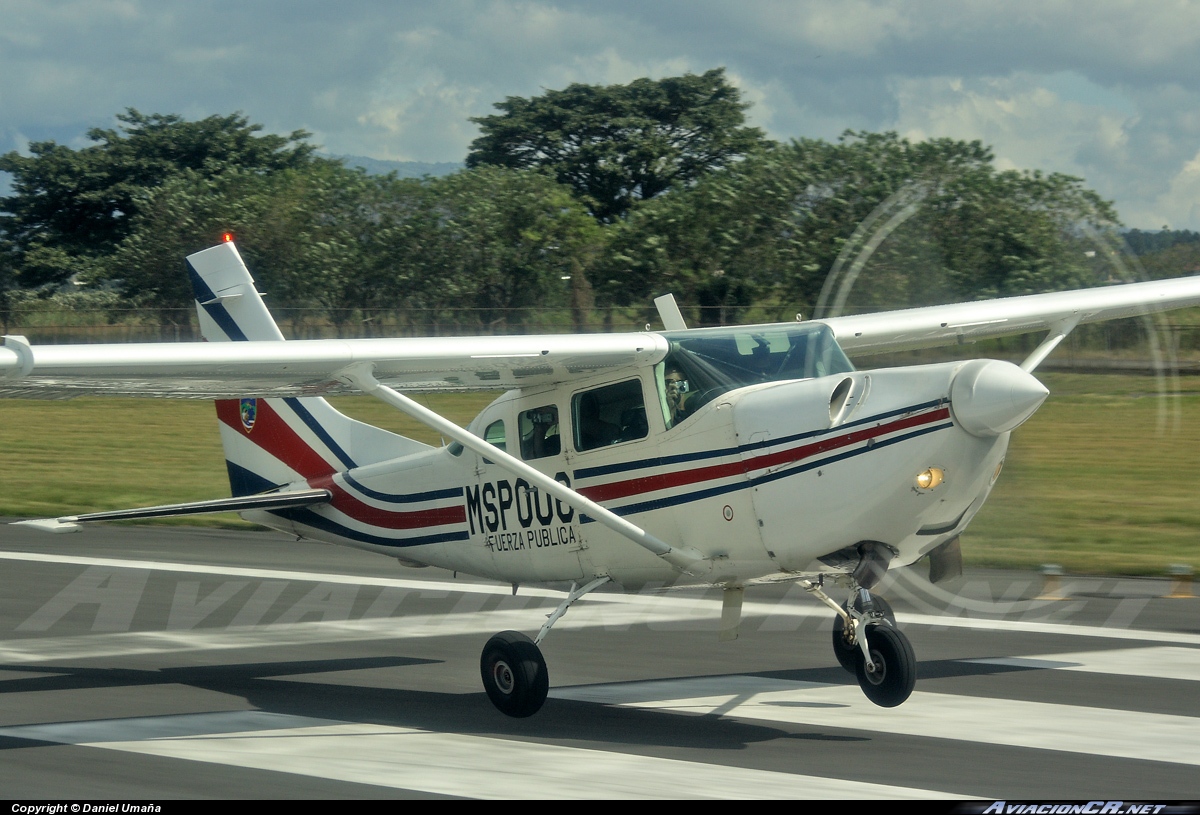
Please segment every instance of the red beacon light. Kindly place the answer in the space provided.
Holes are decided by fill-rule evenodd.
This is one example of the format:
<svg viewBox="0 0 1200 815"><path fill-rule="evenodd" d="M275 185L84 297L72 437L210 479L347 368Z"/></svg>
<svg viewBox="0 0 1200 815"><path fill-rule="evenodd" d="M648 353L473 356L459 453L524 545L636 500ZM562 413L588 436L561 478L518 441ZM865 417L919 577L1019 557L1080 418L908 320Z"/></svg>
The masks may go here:
<svg viewBox="0 0 1200 815"><path fill-rule="evenodd" d="M222 241L228 243L233 242L234 238L233 233L229 232L225 232L222 236Z"/></svg>

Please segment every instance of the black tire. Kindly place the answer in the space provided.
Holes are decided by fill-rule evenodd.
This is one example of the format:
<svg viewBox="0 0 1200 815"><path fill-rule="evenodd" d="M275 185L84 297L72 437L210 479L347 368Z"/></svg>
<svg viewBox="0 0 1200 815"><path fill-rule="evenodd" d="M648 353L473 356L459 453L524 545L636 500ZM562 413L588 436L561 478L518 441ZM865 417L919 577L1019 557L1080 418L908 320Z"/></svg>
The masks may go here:
<svg viewBox="0 0 1200 815"><path fill-rule="evenodd" d="M860 653L856 668L857 681L869 700L882 707L895 707L906 701L915 686L916 674L916 660L911 644L901 631L886 625L867 626L867 638L872 660L877 669L869 674Z"/></svg>
<svg viewBox="0 0 1200 815"><path fill-rule="evenodd" d="M857 664L862 655L857 643L847 643L844 636L845 626L843 620L839 614L834 620L834 626L832 634L832 642L834 653L840 665L851 674L855 674L857 670ZM872 601L876 609L884 613L884 619L888 625L895 627L896 623L895 615L890 605L882 596L872 595ZM861 611L861 603L856 599L855 608Z"/></svg>
<svg viewBox="0 0 1200 815"><path fill-rule="evenodd" d="M541 708L547 696L549 685L546 663L537 645L525 635L514 631L506 631L493 636L483 649L480 666L483 684L489 698L499 711L509 716L519 718L531 716Z"/></svg>

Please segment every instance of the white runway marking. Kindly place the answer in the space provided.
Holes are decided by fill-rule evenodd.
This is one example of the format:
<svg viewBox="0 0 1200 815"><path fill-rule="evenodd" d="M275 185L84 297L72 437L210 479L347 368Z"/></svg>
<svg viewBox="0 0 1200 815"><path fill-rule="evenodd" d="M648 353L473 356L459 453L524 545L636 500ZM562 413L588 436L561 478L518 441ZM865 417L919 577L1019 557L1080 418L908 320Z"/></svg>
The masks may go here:
<svg viewBox="0 0 1200 815"><path fill-rule="evenodd" d="M179 573L248 577L269 580L288 580L339 583L437 591L470 592L503 595L511 595L511 586L477 583L468 580L452 582L295 571L244 567L225 567L216 565L79 556L70 556L33 552L0 551L0 560L11 560L161 571ZM531 589L521 593L529 596L560 597L562 593L547 590ZM381 565L387 561L381 557Z"/></svg>
<svg viewBox="0 0 1200 815"><path fill-rule="evenodd" d="M1192 717L1011 700L916 692L900 707L884 710L867 701L857 686L827 685L741 676L646 682L551 689L551 697L683 713L716 714L740 718L887 733L1157 761L1200 766L1200 721Z"/></svg>
<svg viewBox="0 0 1200 815"><path fill-rule="evenodd" d="M172 631L153 631L19 639L0 642L0 664L19 664L200 651L258 649L377 640L405 640L435 637L469 635L489 636L501 630L530 629L544 620L545 614L536 608L404 616L342 621L328 621ZM647 609L632 606L628 608L607 607L592 613L580 608L558 622L556 630L593 627L624 629L649 622L685 622L695 617L685 610L673 615L666 610L651 614Z"/></svg>
<svg viewBox="0 0 1200 815"><path fill-rule="evenodd" d="M1029 668L1038 668L1193 681L1200 678L1200 648L1150 647L1050 654L1020 657L963 660L967 662Z"/></svg>
<svg viewBox="0 0 1200 815"><path fill-rule="evenodd" d="M372 586L408 590L425 594L510 596L512 587L466 581L437 581L196 564L0 551L0 560L12 560L263 579ZM687 625L693 630L708 628L716 632L721 612L721 600L671 592L664 594L630 594L596 592L575 605L557 626L586 627L579 622L585 615L589 624L613 628L642 623L668 631ZM1076 625L1068 623L927 614L899 613L899 623L940 627L1090 637L1114 640L1200 645L1200 634ZM804 598L798 588L776 602L746 602L743 607L743 631L791 632L796 625L782 621L791 618L831 620L830 612L822 605ZM564 592L546 589L521 587L520 597L547 601L543 605L556 605L564 596ZM531 605L522 619L509 627L525 630L541 625L542 617ZM616 605L639 608L641 616L625 614L608 615L607 611ZM483 624L462 633L496 632L502 628ZM388 636L402 638L408 635L399 624ZM152 652L168 652L167 642L160 641ZM21 653L21 641L0 644L0 648L11 646ZM477 615L481 621L501 612L488 612ZM433 632L414 636L434 636L443 632ZM368 625L379 621L369 619L360 621ZM177 650L194 650L189 644ZM454 634L453 626L444 633Z"/></svg>
<svg viewBox="0 0 1200 815"><path fill-rule="evenodd" d="M254 712L237 712L0 728L0 736L73 744L141 754L291 773L340 781L475 798L720 798L751 799L792 798L955 799L967 796L941 792L536 743L366 724L355 724Z"/></svg>

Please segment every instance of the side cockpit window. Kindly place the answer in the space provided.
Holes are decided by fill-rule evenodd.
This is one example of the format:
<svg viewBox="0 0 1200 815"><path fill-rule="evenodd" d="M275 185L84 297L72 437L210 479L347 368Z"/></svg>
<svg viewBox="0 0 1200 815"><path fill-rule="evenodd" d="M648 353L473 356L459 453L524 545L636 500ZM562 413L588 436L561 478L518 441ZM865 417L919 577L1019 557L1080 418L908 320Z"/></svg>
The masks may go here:
<svg viewBox="0 0 1200 815"><path fill-rule="evenodd" d="M561 452L561 442L559 424L558 409L556 405L548 405L521 412L518 418L522 459L527 461L557 455Z"/></svg>
<svg viewBox="0 0 1200 815"><path fill-rule="evenodd" d="M636 379L575 394L572 401L575 448L581 452L624 442L645 438L648 434L645 404L640 380Z"/></svg>
<svg viewBox="0 0 1200 815"><path fill-rule="evenodd" d="M665 421L668 429L696 414L699 409L730 390L764 383L821 377L855 370L828 326L819 322L671 332L664 333L670 344L670 351L655 371Z"/></svg>

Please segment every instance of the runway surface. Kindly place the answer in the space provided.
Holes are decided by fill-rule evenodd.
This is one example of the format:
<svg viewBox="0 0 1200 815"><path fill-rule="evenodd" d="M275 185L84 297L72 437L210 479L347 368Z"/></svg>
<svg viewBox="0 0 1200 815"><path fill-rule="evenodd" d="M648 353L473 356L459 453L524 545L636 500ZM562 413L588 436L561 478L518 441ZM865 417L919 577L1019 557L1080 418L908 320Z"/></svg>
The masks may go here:
<svg viewBox="0 0 1200 815"><path fill-rule="evenodd" d="M0 528L0 748L0 785L9 798L66 799L504 797L603 798L931 798L1188 800L1200 797L1200 599L1165 599L1167 580L1065 579L1063 600L1043 599L1039 574L974 572L942 589L903 569L883 587L918 655L917 691L901 708L882 709L870 704L830 651L832 614L794 585L747 590L740 639L718 643L719 595L700 591L636 596L596 592L572 607L544 642L552 695L539 715L518 721L495 712L479 685L479 650L493 633L510 628L534 634L562 596L554 590L486 584L432 569L410 569L384 557L262 533L151 527L106 527L60 536L5 525Z"/></svg>

